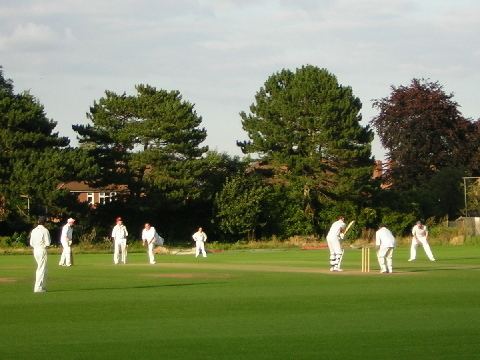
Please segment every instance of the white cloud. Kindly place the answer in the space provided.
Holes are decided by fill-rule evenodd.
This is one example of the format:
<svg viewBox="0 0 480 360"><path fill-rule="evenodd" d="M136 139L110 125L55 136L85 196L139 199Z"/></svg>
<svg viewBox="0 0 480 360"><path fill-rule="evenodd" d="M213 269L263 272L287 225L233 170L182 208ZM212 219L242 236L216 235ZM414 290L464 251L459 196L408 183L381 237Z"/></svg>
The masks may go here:
<svg viewBox="0 0 480 360"><path fill-rule="evenodd" d="M0 60L6 76L13 79L17 89L29 88L45 105L49 115L59 122L59 132L71 134L70 125L84 120L89 107L107 88L120 92L133 90L133 85L141 82L167 89L179 89L186 99L195 102L209 134L208 142L211 147L236 152L235 140L245 138L240 129L238 112L249 108L256 92L270 74L284 68L294 69L306 63L325 67L336 75L342 84L352 86L354 93L363 101L365 122L372 116L371 99L387 96L391 85L408 84L413 77L427 77L448 84L448 90L460 94L458 101L470 116L477 117L480 112L475 89L480 80L477 70L480 51L477 38L480 30L480 7L475 0L423 0L286 0L119 0L114 2L105 0L3 0L0 5Z"/></svg>
<svg viewBox="0 0 480 360"><path fill-rule="evenodd" d="M0 50L9 51L40 51L51 50L59 47L66 43L75 40L71 29L67 28L61 33L55 31L47 25L28 22L29 23L20 24L15 27L11 33L4 34L0 34Z"/></svg>

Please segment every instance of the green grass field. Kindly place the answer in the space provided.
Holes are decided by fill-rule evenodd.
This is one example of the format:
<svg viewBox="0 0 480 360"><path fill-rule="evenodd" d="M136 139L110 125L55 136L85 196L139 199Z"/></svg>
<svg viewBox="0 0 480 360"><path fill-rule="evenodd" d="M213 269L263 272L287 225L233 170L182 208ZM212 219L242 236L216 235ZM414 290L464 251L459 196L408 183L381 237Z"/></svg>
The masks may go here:
<svg viewBox="0 0 480 360"><path fill-rule="evenodd" d="M477 247L433 247L437 262L430 263L419 248L419 259L414 263L407 263L407 248L397 249L394 258L395 275L380 275L372 252L372 273L360 274L360 250L347 250L344 259L345 273L328 273L327 252L294 250L234 251L212 254L206 259L196 259L192 256L157 255L157 265L148 265L146 254L129 254L129 264L113 266L110 254L80 254L75 257L76 266L62 269L58 265L59 255L49 254L48 293L33 294L35 262L32 255L0 255L0 359L324 359L477 359L480 355L480 253Z"/></svg>

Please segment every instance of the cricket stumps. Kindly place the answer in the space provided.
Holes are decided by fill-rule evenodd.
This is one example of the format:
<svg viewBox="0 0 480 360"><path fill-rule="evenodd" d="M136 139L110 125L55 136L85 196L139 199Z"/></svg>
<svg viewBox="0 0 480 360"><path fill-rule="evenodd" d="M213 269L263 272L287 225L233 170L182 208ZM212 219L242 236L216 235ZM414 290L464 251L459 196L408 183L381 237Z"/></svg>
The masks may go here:
<svg viewBox="0 0 480 360"><path fill-rule="evenodd" d="M363 272L370 272L370 248L368 247L362 247L362 251L361 270Z"/></svg>

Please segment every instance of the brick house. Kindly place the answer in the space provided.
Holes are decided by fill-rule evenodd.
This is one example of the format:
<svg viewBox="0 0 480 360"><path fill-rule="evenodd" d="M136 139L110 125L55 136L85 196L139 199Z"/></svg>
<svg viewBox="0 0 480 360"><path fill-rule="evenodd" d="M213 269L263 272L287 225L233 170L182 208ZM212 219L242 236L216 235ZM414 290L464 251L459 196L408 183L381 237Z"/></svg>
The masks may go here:
<svg viewBox="0 0 480 360"><path fill-rule="evenodd" d="M387 181L386 182L385 175L386 171L390 168L391 164L389 161L385 162L383 162L380 160L376 160L375 163L372 176L373 179L378 179L382 180L381 184L380 185L381 189L387 189L391 188L392 184L391 182Z"/></svg>
<svg viewBox="0 0 480 360"><path fill-rule="evenodd" d="M116 200L120 195L124 195L129 193L128 187L125 185L109 185L102 187L93 187L85 182L71 181L73 182L62 183L58 185L57 189L62 190L67 190L71 193L77 194L77 198L79 202L88 202L91 207L95 207L100 204L105 204L112 201Z"/></svg>

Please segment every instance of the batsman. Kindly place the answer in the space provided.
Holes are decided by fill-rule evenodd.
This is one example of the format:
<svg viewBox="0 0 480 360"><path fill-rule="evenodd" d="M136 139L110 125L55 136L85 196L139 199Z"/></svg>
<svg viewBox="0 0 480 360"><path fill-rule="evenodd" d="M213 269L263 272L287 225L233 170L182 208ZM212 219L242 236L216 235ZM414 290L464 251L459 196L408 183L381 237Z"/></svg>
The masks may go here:
<svg viewBox="0 0 480 360"><path fill-rule="evenodd" d="M343 271L341 268L341 262L343 254L343 251L340 244L340 241L343 240L346 230L346 225L344 221L344 216L340 216L337 221L332 224L326 238L328 246L330 253L330 271L334 271L338 272Z"/></svg>

